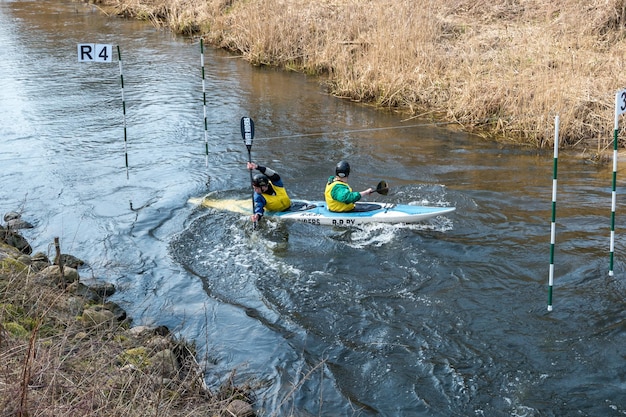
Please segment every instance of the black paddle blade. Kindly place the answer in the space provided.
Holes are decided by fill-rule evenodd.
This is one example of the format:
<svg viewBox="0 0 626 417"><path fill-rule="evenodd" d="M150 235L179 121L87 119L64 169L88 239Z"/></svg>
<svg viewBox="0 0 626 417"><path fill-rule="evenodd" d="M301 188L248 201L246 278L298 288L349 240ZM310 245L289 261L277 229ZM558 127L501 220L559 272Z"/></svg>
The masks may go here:
<svg viewBox="0 0 626 417"><path fill-rule="evenodd" d="M249 150L252 145L252 143L254 136L254 124L253 120L249 117L241 117L241 134L245 144Z"/></svg>
<svg viewBox="0 0 626 417"><path fill-rule="evenodd" d="M389 191L388 185L387 185L386 181L383 180L378 183L378 184L375 191L380 194L383 195L387 195Z"/></svg>

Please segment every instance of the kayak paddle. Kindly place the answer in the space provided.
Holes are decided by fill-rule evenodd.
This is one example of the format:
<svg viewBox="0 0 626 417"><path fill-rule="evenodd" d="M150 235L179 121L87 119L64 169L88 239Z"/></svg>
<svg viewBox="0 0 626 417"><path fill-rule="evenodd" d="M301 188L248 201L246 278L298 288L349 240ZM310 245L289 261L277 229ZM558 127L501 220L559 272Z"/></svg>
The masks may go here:
<svg viewBox="0 0 626 417"><path fill-rule="evenodd" d="M254 124L253 120L249 117L242 117L240 122L241 126L241 134L248 152L248 162L251 162L251 150L254 134ZM254 205L255 207L254 198L254 189L252 195L252 212L254 216ZM252 170L249 170L250 178L250 184L252 184L253 177L252 174ZM256 220L253 224L253 228L256 229L257 223Z"/></svg>
<svg viewBox="0 0 626 417"><path fill-rule="evenodd" d="M375 190L374 191L382 195L387 195L389 191L388 185L387 185L386 181L383 180L379 182Z"/></svg>

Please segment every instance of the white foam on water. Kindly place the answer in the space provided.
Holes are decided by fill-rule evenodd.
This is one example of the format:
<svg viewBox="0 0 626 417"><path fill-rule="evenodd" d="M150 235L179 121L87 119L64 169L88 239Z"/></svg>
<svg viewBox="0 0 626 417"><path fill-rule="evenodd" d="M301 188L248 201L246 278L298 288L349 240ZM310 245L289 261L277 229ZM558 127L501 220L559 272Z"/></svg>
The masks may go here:
<svg viewBox="0 0 626 417"><path fill-rule="evenodd" d="M440 216L430 220L429 222L408 224L400 223L396 224L370 223L363 225L358 228L354 228L350 234L351 238L346 244L354 248L379 247L389 243L395 240L401 231L409 230L418 232L421 231L427 231L444 232L453 229L453 222L449 218Z"/></svg>

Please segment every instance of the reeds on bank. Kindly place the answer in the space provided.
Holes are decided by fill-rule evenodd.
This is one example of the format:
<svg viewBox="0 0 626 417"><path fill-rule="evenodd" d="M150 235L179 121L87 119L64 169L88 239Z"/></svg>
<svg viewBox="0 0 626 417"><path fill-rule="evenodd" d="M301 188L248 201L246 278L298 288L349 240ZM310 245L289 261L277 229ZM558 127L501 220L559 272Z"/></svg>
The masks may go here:
<svg viewBox="0 0 626 417"><path fill-rule="evenodd" d="M548 146L553 140L553 117L560 115L560 132L564 144L599 152L611 146L613 136L615 92L626 87L624 74L626 49L625 34L626 0L253 0L108 0L120 14L148 19L187 35L201 35L214 45L234 51L255 65L269 65L319 75L333 95L402 111L413 116L428 113L442 120L455 122L477 133L538 147Z"/></svg>

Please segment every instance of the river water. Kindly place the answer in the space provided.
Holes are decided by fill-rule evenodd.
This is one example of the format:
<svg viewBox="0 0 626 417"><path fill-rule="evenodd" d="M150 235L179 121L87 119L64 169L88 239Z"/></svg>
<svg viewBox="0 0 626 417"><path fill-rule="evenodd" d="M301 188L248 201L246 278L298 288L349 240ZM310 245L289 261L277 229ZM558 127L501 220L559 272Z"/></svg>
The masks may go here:
<svg viewBox="0 0 626 417"><path fill-rule="evenodd" d="M259 415L339 416L626 416L626 322L622 170L618 175L614 278L608 275L611 201L611 166L592 164L562 151L559 159L553 312L547 312L553 154L486 142L446 126L411 120L325 95L314 78L251 66L222 51L205 48L207 132L203 124L203 98L199 43L157 30L147 23L108 18L91 6L61 1L5 1L0 1L0 176L2 213L18 209L35 227L24 232L37 251L50 252L54 237L60 237L62 249L88 262L80 272L83 281L111 281L119 289L114 298L138 324L168 325L176 334L197 343L209 386L217 386L235 368L237 382L254 381ZM340 158L352 163L351 186L362 190L384 179L393 187L389 196L372 195L371 200L457 207L455 214L417 225L374 225L355 230L267 221L255 232L244 215L199 207L194 200L207 194L227 198L249 198L247 152L238 130L241 116L252 116L257 128L251 158L281 173L293 198L321 199L325 181ZM77 62L78 43L119 44L123 66L125 113L123 109L117 50L113 63Z"/></svg>

